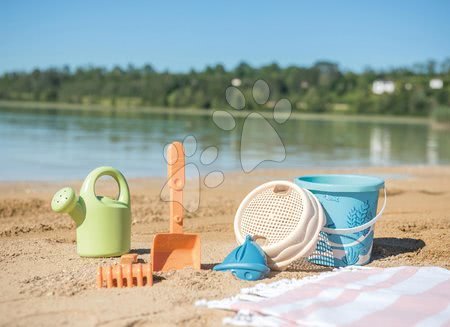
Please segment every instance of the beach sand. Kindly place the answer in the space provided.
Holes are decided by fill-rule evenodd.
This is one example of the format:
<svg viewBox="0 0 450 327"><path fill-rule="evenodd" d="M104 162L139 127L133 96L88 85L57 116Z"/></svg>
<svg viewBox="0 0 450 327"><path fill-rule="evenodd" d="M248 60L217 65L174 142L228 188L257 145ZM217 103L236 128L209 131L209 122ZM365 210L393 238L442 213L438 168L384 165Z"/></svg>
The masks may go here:
<svg viewBox="0 0 450 327"><path fill-rule="evenodd" d="M213 265L221 262L226 254L236 246L233 230L234 213L243 197L253 188L263 182L276 179L291 179L295 176L318 171L290 170L259 171L248 175L241 173L226 173L224 183L215 189L202 189L199 210L186 215L185 230L200 233L202 242L202 271L188 269L167 273L155 273L155 285L150 288L112 289L95 289L95 273L98 265L117 262L118 258L100 259L80 258L76 253L75 225L69 216L52 212L49 206L53 193L63 186L70 185L78 192L82 181L48 182L2 182L0 186L0 326L15 326L35 325L42 326L67 324L85 326L102 325L109 326L174 325L220 325L222 318L232 313L195 307L194 302L200 299L219 299L237 294L241 288L250 286L256 283L237 280L227 273L211 272ZM372 174L385 178L388 192L388 205L384 216L376 225L372 266L385 267L404 265L433 265L450 268L450 166L440 167L400 167L342 170L326 170L332 172ZM148 261L153 234L168 231L168 205L160 200L160 191L164 183L163 179L133 179L129 181L132 196L132 248L143 260ZM272 274L265 282L286 278L299 278L329 270L324 267L295 264L286 271ZM117 187L110 181L100 181L96 193L114 195Z"/></svg>

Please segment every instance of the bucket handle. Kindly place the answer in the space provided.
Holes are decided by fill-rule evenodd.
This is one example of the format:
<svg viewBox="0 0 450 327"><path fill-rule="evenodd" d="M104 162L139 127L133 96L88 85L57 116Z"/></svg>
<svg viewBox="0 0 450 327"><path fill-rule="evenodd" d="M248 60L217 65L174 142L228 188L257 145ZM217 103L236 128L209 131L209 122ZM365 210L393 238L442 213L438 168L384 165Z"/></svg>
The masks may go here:
<svg viewBox="0 0 450 327"><path fill-rule="evenodd" d="M356 227L350 228L333 229L331 228L323 227L322 230L323 231L329 234L349 234L359 232L368 228L375 224L375 223L382 215L386 207L387 201L387 191L385 186L384 189L384 202L382 207L377 215L372 219L368 222L362 225Z"/></svg>

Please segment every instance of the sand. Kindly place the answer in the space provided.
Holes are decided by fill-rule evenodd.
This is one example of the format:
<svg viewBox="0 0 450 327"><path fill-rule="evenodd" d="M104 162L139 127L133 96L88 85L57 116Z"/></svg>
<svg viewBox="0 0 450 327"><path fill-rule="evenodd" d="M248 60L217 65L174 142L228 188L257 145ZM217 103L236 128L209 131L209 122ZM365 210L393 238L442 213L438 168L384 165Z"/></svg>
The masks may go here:
<svg viewBox="0 0 450 327"><path fill-rule="evenodd" d="M159 325L220 325L222 318L231 313L194 307L194 302L200 298L218 299L234 295L242 288L256 283L235 280L230 274L211 271L211 267L222 260L235 245L232 223L235 211L245 194L260 183L275 179L287 179L315 171L285 170L261 171L248 175L241 173L227 173L223 184L215 189L202 189L200 207L196 212L188 214L185 221L185 230L202 234L202 271L187 269L175 272L155 274L155 285L150 288L116 289L95 289L95 272L98 265L117 262L117 258L101 259L80 258L76 253L75 226L69 216L53 213L50 208L50 201L54 192L68 184L78 191L82 181L0 183L0 325L13 326L36 325L124 326ZM388 205L386 212L376 228L372 266L384 267L404 265L433 265L450 268L450 166L435 167L408 167L352 169L352 173L374 174L385 178L388 190ZM132 197L132 248L144 260L148 260L153 234L168 231L168 205L160 200L160 190L164 183L163 179L137 179L129 181ZM283 272L273 273L264 281L269 282L283 278L298 278L328 270L324 267L298 264ZM114 195L117 188L109 180L98 184L98 193Z"/></svg>

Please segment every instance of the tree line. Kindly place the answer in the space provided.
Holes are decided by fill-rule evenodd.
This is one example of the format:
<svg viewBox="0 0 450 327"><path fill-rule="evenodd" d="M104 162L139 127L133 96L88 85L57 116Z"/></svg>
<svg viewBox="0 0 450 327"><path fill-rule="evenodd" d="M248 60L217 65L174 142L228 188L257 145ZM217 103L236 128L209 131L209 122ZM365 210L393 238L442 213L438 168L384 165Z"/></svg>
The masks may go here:
<svg viewBox="0 0 450 327"><path fill-rule="evenodd" d="M430 61L408 67L394 68L386 70L376 70L368 68L361 72L354 72L342 69L335 62L321 61L307 67L292 66L282 67L275 63L256 68L244 62L229 70L222 65L209 66L200 71L192 70L186 73L158 72L149 64L139 67L131 65L124 67L117 66L110 69L90 66L73 69L66 66L60 68L36 69L30 72L8 72L0 76L0 99L4 100L65 103L88 105L100 105L124 108L130 107L149 106L181 108L222 108L227 106L224 90L234 82L247 98L246 108L250 110L262 107L252 100L251 93L255 80L264 79L270 87L270 99L265 106L269 109L277 99L286 98L291 101L294 111L320 113L324 112L407 115L424 116L428 115L436 108L450 108L450 57L442 62ZM391 93L375 94L372 88L374 81L393 81L395 88ZM439 88L430 88L430 79L442 79L443 85Z"/></svg>

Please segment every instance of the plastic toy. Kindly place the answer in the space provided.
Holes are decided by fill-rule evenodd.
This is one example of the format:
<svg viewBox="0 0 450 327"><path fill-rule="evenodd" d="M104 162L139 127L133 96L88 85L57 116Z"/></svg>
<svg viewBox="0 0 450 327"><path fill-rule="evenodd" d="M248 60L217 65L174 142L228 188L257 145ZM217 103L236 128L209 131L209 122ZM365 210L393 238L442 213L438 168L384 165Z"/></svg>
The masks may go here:
<svg viewBox="0 0 450 327"><path fill-rule="evenodd" d="M119 256L130 251L131 238L131 219L130 198L128 185L123 175L117 170L111 167L101 167L92 171L87 177L82 185L79 198L71 187L66 187L58 191L54 196L51 204L53 211L68 213L76 223L77 245L77 251L80 256L87 257L104 257ZM105 175L113 177L119 185L119 195L117 200L104 196L97 196L95 192L95 185L98 178Z"/></svg>
<svg viewBox="0 0 450 327"><path fill-rule="evenodd" d="M195 269L200 269L200 260L201 254L200 235L191 233L183 233L183 190L185 182L185 162L183 145L179 142L174 142L168 148L167 158L168 160L168 183L170 195L170 233L162 233L156 234L153 240L153 244L151 254L154 271L165 271L181 269L187 267L191 267Z"/></svg>
<svg viewBox="0 0 450 327"><path fill-rule="evenodd" d="M120 259L120 264L128 264L137 263L138 254L136 253L131 253L123 255L122 255Z"/></svg>
<svg viewBox="0 0 450 327"><path fill-rule="evenodd" d="M264 243L259 243L266 255L269 267L275 270L281 270L285 268L292 262L300 258L309 256L314 250L318 241L320 232L325 222L323 210L317 199L308 191L289 181L273 181L261 185L249 193L241 203L235 215L234 228L236 239L239 244L243 243L247 235L257 236L266 240Z"/></svg>
<svg viewBox="0 0 450 327"><path fill-rule="evenodd" d="M254 281L263 278L268 274L270 270L267 265L265 253L257 243L253 241L251 236L247 235L244 243L233 250L225 259L222 264L216 265L212 270L219 271L231 271L233 275L242 280Z"/></svg>
<svg viewBox="0 0 450 327"><path fill-rule="evenodd" d="M100 288L104 287L111 288L116 287L120 288L124 287L145 286L153 286L152 266L151 263L144 264L140 263L137 263L137 254L122 256L120 264L103 267L98 267L97 274L97 287Z"/></svg>
<svg viewBox="0 0 450 327"><path fill-rule="evenodd" d="M384 181L376 177L360 175L347 175L321 174L319 175L309 175L296 178L295 182L301 187L310 190L321 203L326 217L326 226L322 229L321 238L314 253L309 257L309 261L318 264L327 266L340 267L352 265L364 265L370 262L374 236L375 222L381 217L386 205L386 190ZM377 210L379 199L379 191L384 188L384 203L377 215Z"/></svg>

